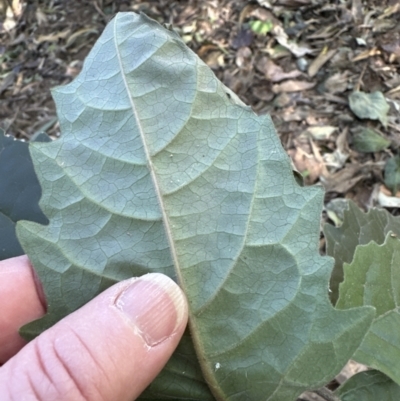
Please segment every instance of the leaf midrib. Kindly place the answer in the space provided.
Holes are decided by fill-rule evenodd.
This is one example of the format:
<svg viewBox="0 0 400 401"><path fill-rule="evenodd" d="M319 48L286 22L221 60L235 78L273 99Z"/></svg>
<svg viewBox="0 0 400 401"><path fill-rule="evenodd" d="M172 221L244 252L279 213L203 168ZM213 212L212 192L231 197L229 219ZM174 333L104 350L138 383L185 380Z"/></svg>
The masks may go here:
<svg viewBox="0 0 400 401"><path fill-rule="evenodd" d="M135 120L136 120L143 146L147 163L160 207L166 235L170 248L172 260L175 267L175 271L180 283L182 283L177 253L172 234L171 227L166 211L165 206L160 187L155 171L146 139L132 96L131 96L124 72L122 61L117 40L117 21L120 14L117 14L114 21L114 35L113 35L117 58L121 73L122 78Z"/></svg>

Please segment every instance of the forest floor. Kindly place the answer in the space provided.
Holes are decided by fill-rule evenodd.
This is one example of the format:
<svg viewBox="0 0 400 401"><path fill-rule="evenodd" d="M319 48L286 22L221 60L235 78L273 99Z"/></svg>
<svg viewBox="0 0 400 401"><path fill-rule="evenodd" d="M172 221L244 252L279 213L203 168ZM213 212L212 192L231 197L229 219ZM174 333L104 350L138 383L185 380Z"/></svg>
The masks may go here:
<svg viewBox="0 0 400 401"><path fill-rule="evenodd" d="M160 22L172 24L187 44L215 73L219 79L259 114L270 113L283 145L307 185L321 183L326 189L325 209L330 219L340 218L339 208L343 199L352 199L365 210L378 205L396 215L400 214L400 39L400 4L398 0L262 0L250 2L243 0L132 1L126 0L0 0L0 127L8 134L27 140L43 131L56 138L60 133L54 105L50 91L52 87L68 83L80 72L84 59L110 19L119 11L141 11Z"/></svg>
<svg viewBox="0 0 400 401"><path fill-rule="evenodd" d="M400 160L397 156L400 144L400 3L396 0L260 0L252 2L241 0L136 1L120 0L65 1L61 0L0 0L0 125L8 134L27 139L42 130L56 137L60 132L50 91L52 87L68 83L79 73L84 59L109 20L119 11L141 11L162 23L172 24L188 45L210 66L221 81L236 93L259 114L270 113L283 145L306 184L322 183L326 190L326 207L334 213L342 198L352 199L365 210L377 205L399 214L400 201Z"/></svg>

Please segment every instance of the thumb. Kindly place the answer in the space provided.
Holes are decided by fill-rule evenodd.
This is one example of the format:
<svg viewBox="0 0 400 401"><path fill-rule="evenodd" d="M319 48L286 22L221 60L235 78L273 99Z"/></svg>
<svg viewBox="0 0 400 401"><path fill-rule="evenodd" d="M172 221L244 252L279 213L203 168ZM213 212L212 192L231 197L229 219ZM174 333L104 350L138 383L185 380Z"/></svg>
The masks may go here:
<svg viewBox="0 0 400 401"><path fill-rule="evenodd" d="M0 370L0 391L2 401L9 401L17 399L45 401L94 401L133 400L147 387L166 363L180 340L187 322L187 302L180 288L169 277L156 273L118 283L101 294L79 310L68 316L24 347L19 353L8 361Z"/></svg>

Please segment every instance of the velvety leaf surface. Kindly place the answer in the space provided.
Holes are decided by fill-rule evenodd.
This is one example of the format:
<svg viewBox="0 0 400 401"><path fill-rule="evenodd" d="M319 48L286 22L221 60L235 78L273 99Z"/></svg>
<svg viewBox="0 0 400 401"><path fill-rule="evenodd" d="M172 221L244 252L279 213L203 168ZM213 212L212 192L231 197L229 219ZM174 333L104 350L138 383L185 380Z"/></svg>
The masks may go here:
<svg viewBox="0 0 400 401"><path fill-rule="evenodd" d="M17 238L15 231L16 222L23 219L45 224L47 220L40 208L38 204L41 193L41 189L34 170L31 157L28 148L28 143L17 140L10 136L6 136L2 130L0 130L0 260L22 255L24 253ZM42 137L38 137L36 140L43 141L47 140Z"/></svg>
<svg viewBox="0 0 400 401"><path fill-rule="evenodd" d="M336 394L340 397L341 401L398 401L400 398L400 386L394 382L388 377L382 373L376 370L371 370L367 371L361 372L353 376L337 389Z"/></svg>
<svg viewBox="0 0 400 401"><path fill-rule="evenodd" d="M335 303L338 298L338 293L339 283L343 281L343 262L351 263L356 247L373 241L379 244L383 243L388 232L391 231L400 236L400 218L392 215L383 209L372 209L365 213L356 205L352 201L348 201L348 209L344 213L344 217L343 224L339 227L335 227L330 224L325 224L324 229L324 234L326 238L326 250L327 254L334 257L335 263L330 284L331 294L331 298Z"/></svg>
<svg viewBox="0 0 400 401"><path fill-rule="evenodd" d="M141 394L140 399L153 401L164 400L180 400L203 401L215 401L203 377L197 358L189 332L187 330L173 356L154 382Z"/></svg>
<svg viewBox="0 0 400 401"><path fill-rule="evenodd" d="M400 240L390 232L386 237L385 242L381 245L372 242L367 245L357 246L352 264L344 264L345 279L339 288L339 297L336 307L340 309L345 309L363 305L374 306L377 312L371 328L353 357L357 361L380 370L400 384L400 268Z"/></svg>
<svg viewBox="0 0 400 401"><path fill-rule="evenodd" d="M49 144L31 146L31 152L43 189L41 205L50 222L49 227L26 222L18 226L19 239L42 279L49 302L49 312L42 320L26 327L25 333L33 336L89 300L105 288L119 280L153 271L163 272L178 280L189 300L191 333L197 355L191 362L199 361L206 380L215 397L220 400L293 400L306 389L323 385L337 374L359 345L372 320L374 310L367 308L339 311L332 308L327 295L327 286L333 260L318 255L319 227L323 195L322 188L301 188L294 180L289 161L267 116L258 117L215 77L211 70L171 31L142 15L121 12L107 27L88 57L81 73L72 83L53 92L63 134L60 140ZM191 380L166 382L160 376L152 386L153 393L179 399L191 397L195 385ZM184 374L175 355L169 366Z"/></svg>

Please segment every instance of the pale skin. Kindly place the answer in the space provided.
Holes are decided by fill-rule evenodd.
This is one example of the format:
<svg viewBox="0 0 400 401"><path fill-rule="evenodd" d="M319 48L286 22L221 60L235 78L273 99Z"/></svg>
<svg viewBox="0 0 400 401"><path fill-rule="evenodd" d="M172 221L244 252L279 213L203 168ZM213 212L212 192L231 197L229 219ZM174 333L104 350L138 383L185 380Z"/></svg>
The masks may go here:
<svg viewBox="0 0 400 401"><path fill-rule="evenodd" d="M160 274L150 274L138 279L126 280L111 287L77 311L62 320L28 344L19 336L18 331L21 326L44 315L47 303L41 293L41 284L35 282L35 274L26 255L0 262L0 392L2 401L20 400L35 401L133 401L148 386L166 363L179 342L187 323L187 302L179 287L171 280Z"/></svg>

